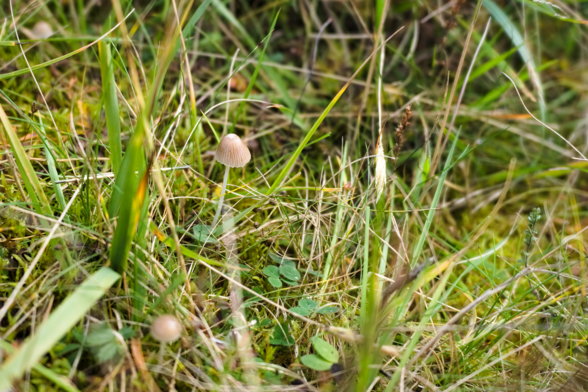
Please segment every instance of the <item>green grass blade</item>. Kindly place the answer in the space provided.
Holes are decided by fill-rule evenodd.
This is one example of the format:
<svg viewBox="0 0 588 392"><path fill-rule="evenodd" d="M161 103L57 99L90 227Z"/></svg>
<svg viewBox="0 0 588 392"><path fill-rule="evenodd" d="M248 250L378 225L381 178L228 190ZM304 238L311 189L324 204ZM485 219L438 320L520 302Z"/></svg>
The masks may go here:
<svg viewBox="0 0 588 392"><path fill-rule="evenodd" d="M106 37L120 25L119 23L106 33L93 42L67 54L37 65L33 65L29 68L22 69L4 74L0 74L0 80L12 78L16 76L27 74L27 73L50 66L75 55L82 52L91 47ZM125 20L134 12L134 8L125 18Z"/></svg>
<svg viewBox="0 0 588 392"><path fill-rule="evenodd" d="M203 257L197 253L183 246L182 245L180 250L183 255L190 258L203 261L211 265L221 266L225 266L225 263L218 262L214 260L208 259ZM150 226L153 233L160 241L170 248L175 251L176 247L173 239L168 237L158 229L156 225L151 221Z"/></svg>
<svg viewBox="0 0 588 392"><path fill-rule="evenodd" d="M361 289L360 322L361 334L363 338L361 347L359 349L359 355L358 378L356 390L360 391L367 390L375 373L371 365L374 361L374 356L375 352L372 348L375 335L375 318L376 314L375 310L374 275L373 267L370 262L370 227L371 211L369 206L367 206L365 212L364 243L362 262L362 280Z"/></svg>
<svg viewBox="0 0 588 392"><path fill-rule="evenodd" d="M468 84L474 80L487 72L491 69L500 64L519 49L515 47L510 50L496 57L492 58L492 59L473 70L468 79ZM458 85L458 89L463 85L464 81L463 79Z"/></svg>
<svg viewBox="0 0 588 392"><path fill-rule="evenodd" d="M329 250L323 272L323 278L325 282L322 290L323 294L328 285L332 263L332 262L336 248L336 244L339 239L339 232L343 219L344 205L348 196L342 195L338 200L336 213L335 226L331 239ZM348 145L346 144L344 148L341 166L344 167L347 160ZM341 170L339 186L344 186L345 170Z"/></svg>
<svg viewBox="0 0 588 392"><path fill-rule="evenodd" d="M113 70L114 66L110 49L109 43L102 41L99 44L100 66L102 81L103 97L108 135L108 141L110 149L110 157L113 174L117 175L121 165L122 159L121 129L120 122L119 107Z"/></svg>
<svg viewBox="0 0 588 392"><path fill-rule="evenodd" d="M33 365L33 370L37 372L44 377L55 384L55 385L68 392L80 392L72 382L64 376L57 374L51 370L40 364ZM11 355L16 351L16 348L9 343L5 341L0 339L0 349L7 353Z"/></svg>
<svg viewBox="0 0 588 392"><path fill-rule="evenodd" d="M243 98L246 99L248 98L254 86L262 64L266 50L268 46L278 18L280 12L278 11L272 23L268 37L266 39L256 67L248 85ZM231 130L232 133L234 130L244 106L245 101L241 101L238 108Z"/></svg>
<svg viewBox="0 0 588 392"><path fill-rule="evenodd" d="M367 307L368 294L368 286L369 264L369 237L370 211L369 205L366 209L365 216L364 239L364 248L362 277L361 298L361 307L362 325L365 329L365 321L367 314Z"/></svg>
<svg viewBox="0 0 588 392"><path fill-rule="evenodd" d="M299 145L282 171L274 181L266 195L270 195L276 191L291 168L318 128L346 90L358 74L371 59L375 55L377 54L383 45L384 45L402 29L402 28L394 33L372 52L341 89L335 96L324 111L321 114Z"/></svg>
<svg viewBox="0 0 588 392"><path fill-rule="evenodd" d="M418 241L413 251L411 259L411 267L414 267L418 263L425 242L428 235L431 224L435 215L437 206L443 190L444 182L448 172L458 139L460 131L455 134L455 138L445 163L445 166L439 178L437 188L432 201L425 223Z"/></svg>
<svg viewBox="0 0 588 392"><path fill-rule="evenodd" d="M35 335L25 341L14 355L7 360L0 370L0 391L9 390L13 382L22 377L25 372L29 370L64 336L71 331L75 324L81 320L89 309L93 306L121 276L109 268L104 267L86 280L53 311L49 317L38 329Z"/></svg>
<svg viewBox="0 0 588 392"><path fill-rule="evenodd" d="M30 198L36 211L41 214L49 216L53 215L50 205L29 159L28 158L15 130L1 105L0 106L0 120L3 126L20 173Z"/></svg>
<svg viewBox="0 0 588 392"><path fill-rule="evenodd" d="M378 272L381 276L385 273L389 248L387 245L383 245L382 253L378 269ZM392 222L394 218L393 212L389 212L388 216L385 234L386 234L385 239L389 245L392 234ZM378 286L378 291L381 291L383 285L383 281L381 281Z"/></svg>
<svg viewBox="0 0 588 392"><path fill-rule="evenodd" d="M225 5L224 3L219 0L213 0L213 6L219 14L229 21L242 36L245 40L248 45L252 48L256 46L255 40L251 36L248 32Z"/></svg>
<svg viewBox="0 0 588 392"><path fill-rule="evenodd" d="M456 264L452 264L445 272L437 286L429 304L427 306L427 310L422 317L419 325L406 348L402 357L400 363L387 386L384 392L391 392L400 379L402 370L409 361L414 350L427 324L440 308L439 298L443 294L445 286L451 274L453 268Z"/></svg>
<svg viewBox="0 0 588 392"><path fill-rule="evenodd" d="M163 50L157 60L157 71L150 86L149 94L145 106L139 115L138 123L122 162L121 169L115 183L109 213L111 217L118 216L117 225L113 238L110 254L110 265L116 271L121 273L125 270L129 252L137 227L138 221L148 185L149 171L146 167L145 156L150 156L153 146L150 129L150 120L155 110L166 73L175 55L181 27L174 24L174 29L168 32L162 45ZM147 143L147 151L144 150Z"/></svg>
<svg viewBox="0 0 588 392"><path fill-rule="evenodd" d="M46 136L46 132L42 120L41 116L39 114L39 125L38 134L44 144L45 154L49 171L50 177L53 184L53 188L57 199L59 204L62 209L65 209L66 204L61 184L57 183L59 180L59 176L57 170L55 158L52 151L51 152L49 141Z"/></svg>
<svg viewBox="0 0 588 392"><path fill-rule="evenodd" d="M518 51L523 61L528 64L529 70L534 76L530 79L535 82L539 96L538 102L542 121L545 119L546 109L541 80L535 63L523 37L516 26L512 21L496 3L492 0L483 0L483 5L497 22L499 23L507 35L511 40L514 46L518 48Z"/></svg>
<svg viewBox="0 0 588 392"><path fill-rule="evenodd" d="M145 304L147 303L147 291L144 285L146 281L146 273L143 268L143 264L135 262L133 266L134 267L133 276L133 284L134 288L133 293L133 307L134 309L133 318L139 321L138 315L143 314ZM147 236L149 217L149 211L150 199L149 190L146 190L146 196L140 213L136 239L137 247L143 249L148 249ZM145 252L141 251L137 251L135 254L138 259L144 264L147 258Z"/></svg>
<svg viewBox="0 0 588 392"><path fill-rule="evenodd" d="M120 205L120 210L117 221L117 226L112 241L110 252L110 266L116 271L121 273L125 270L128 256L137 227L138 220L146 192L148 182L149 172L145 170L143 151L143 136L135 134L131 142L131 147L125 156L129 155L128 164L122 166L120 178L123 183L122 193L123 199ZM135 168L137 168L141 176L141 181L135 173Z"/></svg>
<svg viewBox="0 0 588 392"><path fill-rule="evenodd" d="M197 9L188 22L187 22L182 30L182 34L184 39L188 39L192 32L196 24L200 19L209 5L213 0L205 0ZM181 44L179 41L176 44L176 53Z"/></svg>

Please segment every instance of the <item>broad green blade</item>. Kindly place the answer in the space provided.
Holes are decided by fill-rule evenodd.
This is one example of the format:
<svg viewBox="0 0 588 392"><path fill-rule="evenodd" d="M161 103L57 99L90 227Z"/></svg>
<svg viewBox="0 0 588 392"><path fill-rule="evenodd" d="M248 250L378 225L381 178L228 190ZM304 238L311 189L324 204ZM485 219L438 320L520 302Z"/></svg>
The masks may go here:
<svg viewBox="0 0 588 392"><path fill-rule="evenodd" d="M46 354L83 318L86 313L106 292L121 276L109 268L103 267L86 280L53 311L47 320L39 326L35 335L25 341L14 355L7 360L0 370L0 391L10 390L13 382L19 379L29 370Z"/></svg>
<svg viewBox="0 0 588 392"><path fill-rule="evenodd" d="M68 392L80 392L70 380L66 377L55 373L51 370L40 364L35 364L32 369L37 372L41 375L46 378L57 386ZM5 341L0 339L0 348L6 353L12 355L17 349L9 343Z"/></svg>
<svg viewBox="0 0 588 392"><path fill-rule="evenodd" d="M112 166L112 170L116 177L120 168L122 159L121 129L120 124L119 107L113 70L114 66L110 49L109 43L102 41L99 43L100 65L102 81L103 97L108 134L108 141L110 149L110 158Z"/></svg>
<svg viewBox="0 0 588 392"><path fill-rule="evenodd" d="M157 71L151 84L145 107L139 115L137 126L124 156L118 178L116 180L112 198L109 207L109 213L111 217L118 216L117 225L113 238L110 254L110 265L116 271L121 273L125 270L129 252L136 230L148 183L149 171L146 167L145 158L151 154L152 144L150 128L151 124L151 119L156 107L165 75L178 48L177 44L180 34L181 26L177 26L173 31L168 31L163 44L161 53L157 60Z"/></svg>

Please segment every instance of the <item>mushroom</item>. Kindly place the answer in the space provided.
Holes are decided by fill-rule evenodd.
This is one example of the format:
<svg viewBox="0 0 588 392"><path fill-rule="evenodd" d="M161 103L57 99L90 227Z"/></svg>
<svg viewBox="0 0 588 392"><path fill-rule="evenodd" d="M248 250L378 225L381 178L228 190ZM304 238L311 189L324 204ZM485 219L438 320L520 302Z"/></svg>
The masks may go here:
<svg viewBox="0 0 588 392"><path fill-rule="evenodd" d="M217 161L226 166L221 193L216 213L211 227L214 228L220 217L222 209L226 188L228 180L229 168L233 167L234 168L243 167L250 161L251 157L249 149L237 134L228 134L222 138L215 153L215 157Z"/></svg>
<svg viewBox="0 0 588 392"><path fill-rule="evenodd" d="M162 343L168 343L176 341L181 335L182 331L182 327L180 323L177 318L171 315L163 315L156 318L153 322L151 328L151 334L154 338Z"/></svg>
<svg viewBox="0 0 588 392"><path fill-rule="evenodd" d="M32 35L33 35L35 39L46 39L53 35L54 33L52 28L50 24L44 21L38 21L34 26L32 30Z"/></svg>

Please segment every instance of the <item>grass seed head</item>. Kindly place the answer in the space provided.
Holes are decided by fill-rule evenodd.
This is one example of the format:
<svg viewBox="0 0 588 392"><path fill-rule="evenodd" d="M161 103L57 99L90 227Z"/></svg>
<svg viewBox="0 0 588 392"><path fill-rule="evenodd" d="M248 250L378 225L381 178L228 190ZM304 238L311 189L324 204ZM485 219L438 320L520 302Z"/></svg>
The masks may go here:
<svg viewBox="0 0 588 392"><path fill-rule="evenodd" d="M405 112L402 117L401 121L395 132L395 144L393 149L393 153L396 158L398 158L398 154L399 154L402 148L404 141L404 134L407 128L410 124L409 120L412 116L411 107L410 105L406 107ZM394 164L396 165L397 159Z"/></svg>

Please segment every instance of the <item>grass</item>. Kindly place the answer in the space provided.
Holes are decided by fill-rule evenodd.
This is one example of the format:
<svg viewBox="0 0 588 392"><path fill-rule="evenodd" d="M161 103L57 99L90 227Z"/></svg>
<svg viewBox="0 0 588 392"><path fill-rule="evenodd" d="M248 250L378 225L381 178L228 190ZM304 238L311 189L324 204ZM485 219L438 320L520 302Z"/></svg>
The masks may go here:
<svg viewBox="0 0 588 392"><path fill-rule="evenodd" d="M0 220L0 391L329 390L386 391L587 390L586 261L586 90L583 3L477 1L419 2L173 0L85 2L15 0L0 4ZM230 169L223 217L217 228L209 229L222 187L223 168L213 157L221 136L236 132L250 148L253 160L242 169ZM184 327L181 339L163 346L150 335L150 323L162 314L174 314ZM43 41L30 35L36 22L47 21L56 33ZM375 154L380 139L385 154Z"/></svg>

